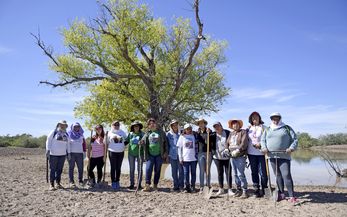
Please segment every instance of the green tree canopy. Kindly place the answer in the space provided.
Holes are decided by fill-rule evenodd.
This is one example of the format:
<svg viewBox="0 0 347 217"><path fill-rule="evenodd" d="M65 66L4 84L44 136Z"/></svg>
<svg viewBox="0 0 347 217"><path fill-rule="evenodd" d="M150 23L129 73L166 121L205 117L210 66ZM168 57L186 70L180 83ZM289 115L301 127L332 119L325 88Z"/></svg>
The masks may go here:
<svg viewBox="0 0 347 217"><path fill-rule="evenodd" d="M214 40L210 37L203 35L203 25L200 20L199 13L199 0L195 0L194 6L196 29L191 25L190 19L177 18L172 26L167 26L162 18L155 18L146 5L140 4L135 0L110 0L104 4L100 4L101 15L89 23L78 19L61 31L67 52L63 54L55 55L51 47L45 45L39 35L34 35L38 45L51 60L50 68L58 74L58 80L54 82L44 81L39 82L58 87L69 87L76 88L85 86L91 94L78 104L75 109L75 114L79 117L85 119L88 124L109 123L114 120L119 120L127 124L136 119L143 121L150 117L156 118L161 125L167 124L169 120L174 119L184 122L190 122L199 116L218 111L218 107L229 93L229 89L224 84L220 65L225 62L224 50L227 42Z"/></svg>

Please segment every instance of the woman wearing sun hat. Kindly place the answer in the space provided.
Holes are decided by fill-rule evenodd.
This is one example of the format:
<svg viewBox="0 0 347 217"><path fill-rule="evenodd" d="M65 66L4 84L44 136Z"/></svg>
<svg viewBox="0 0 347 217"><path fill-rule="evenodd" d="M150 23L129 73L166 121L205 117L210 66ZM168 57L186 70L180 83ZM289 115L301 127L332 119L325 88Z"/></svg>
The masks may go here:
<svg viewBox="0 0 347 217"><path fill-rule="evenodd" d="M279 192L277 200L281 200L285 199L284 190L284 186L285 184L288 191L289 197L289 201L293 203L297 202L297 200L294 196L294 189L293 182L290 169L291 165L291 153L297 148L298 144L298 140L295 131L289 126L283 123L281 114L277 112L270 114L271 123L270 127L265 130L262 136L261 141L261 145L263 153L267 154L274 172L276 175L276 179L277 185Z"/></svg>
<svg viewBox="0 0 347 217"><path fill-rule="evenodd" d="M139 143L142 138L144 134L142 131L143 127L142 123L138 122L140 121L136 121L131 124L130 129L130 133L129 133L127 138L125 141L126 144L128 144L128 154L130 178L130 185L128 188L132 190L133 189L135 188L135 161L137 161L137 171L140 176L138 182L139 180L139 188L141 188L142 174L142 172L140 172L141 168L140 161L139 157L141 157L139 154ZM141 156L142 154L143 156L143 150L142 152Z"/></svg>
<svg viewBox="0 0 347 217"><path fill-rule="evenodd" d="M249 162L250 162L252 180L255 191L254 196L258 198L264 196L264 189L267 188L267 183L268 179L266 171L266 166L264 153L261 152L261 137L265 129L264 123L259 113L255 111L251 113L248 120L250 124L248 131L248 135L250 139L250 143L247 150ZM260 183L262 188L260 191ZM261 179L259 180L259 175Z"/></svg>
<svg viewBox="0 0 347 217"><path fill-rule="evenodd" d="M184 131L182 135L180 135L180 136L177 143L179 160L181 165L183 165L185 181L185 191L186 193L195 192L196 174L197 159L196 157L197 149L195 141L195 136L193 135L192 126L191 124L185 124L184 127ZM191 176L191 179L189 179L189 176Z"/></svg>
<svg viewBox="0 0 347 217"><path fill-rule="evenodd" d="M232 183L231 170L230 161L230 157L225 155L226 145L226 143L228 139L230 134L230 130L223 129L222 125L220 122L216 122L212 125L216 132L211 133L211 143L213 155L213 158L217 169L218 175L219 190L217 194L218 195L223 194L224 192L224 173L225 171L225 176L227 183L228 193L231 193Z"/></svg>
<svg viewBox="0 0 347 217"><path fill-rule="evenodd" d="M171 190L176 191L183 190L184 184L183 164L180 164L178 156L177 143L180 136L179 128L179 124L177 120L172 120L170 123L170 128L169 132L166 133L167 141L168 145L169 157L171 168L173 183L173 189Z"/></svg>
<svg viewBox="0 0 347 217"><path fill-rule="evenodd" d="M200 193L204 192L203 191L203 187L206 186L211 187L211 175L210 171L212 160L212 151L211 153L212 148L213 147L209 146L209 150L207 150L207 140L210 131L207 127L208 122L203 118L199 118L194 124L198 126L198 130L195 133L198 145L198 160L200 176ZM206 174L208 174L208 176L205 184L205 181ZM209 171L207 171L207 161L209 165L208 167ZM207 152L209 152L209 156L207 160Z"/></svg>
<svg viewBox="0 0 347 217"><path fill-rule="evenodd" d="M243 125L242 120L236 119L232 119L228 121L229 128L234 130L230 134L229 139L228 137L227 147L230 153L232 160L233 170L236 186L237 188L235 193L231 193L232 196L244 198L248 198L247 188L248 188L247 184L247 180L245 175L246 159L248 144L248 135L245 129L241 129Z"/></svg>
<svg viewBox="0 0 347 217"><path fill-rule="evenodd" d="M47 137L46 144L46 156L49 161L50 167L50 190L56 190L54 183L56 181L57 185L57 189L63 188L61 184L61 176L63 169L66 156L68 156L68 161L71 158L70 153L70 141L69 136L66 131L68 126L67 121L63 120L58 122L56 126L55 130L51 131Z"/></svg>

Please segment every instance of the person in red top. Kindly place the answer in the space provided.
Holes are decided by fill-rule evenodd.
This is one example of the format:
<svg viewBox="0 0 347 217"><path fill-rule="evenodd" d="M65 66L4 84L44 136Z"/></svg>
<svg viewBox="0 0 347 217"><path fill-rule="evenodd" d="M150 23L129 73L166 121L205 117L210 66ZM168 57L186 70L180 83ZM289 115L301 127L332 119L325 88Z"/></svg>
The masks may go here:
<svg viewBox="0 0 347 217"><path fill-rule="evenodd" d="M97 125L95 128L96 134L91 139L91 144L88 148L87 156L89 160L90 158L90 163L88 172L89 176L91 179L90 185L93 187L95 184L95 176L93 171L96 166L97 168L97 183L100 183L102 179L103 171L102 171L105 161L105 155L106 157L105 150L104 137L105 135L104 130L102 125Z"/></svg>

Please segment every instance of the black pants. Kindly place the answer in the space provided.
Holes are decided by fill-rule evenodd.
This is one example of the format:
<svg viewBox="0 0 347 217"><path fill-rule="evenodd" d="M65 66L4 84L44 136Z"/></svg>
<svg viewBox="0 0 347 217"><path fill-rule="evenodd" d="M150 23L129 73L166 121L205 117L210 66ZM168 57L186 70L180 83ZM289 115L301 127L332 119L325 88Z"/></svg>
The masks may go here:
<svg viewBox="0 0 347 217"><path fill-rule="evenodd" d="M109 151L109 156L111 171L110 170L111 176L111 181L114 182L119 182L121 173L121 169L122 163L124 156L124 152L113 152Z"/></svg>
<svg viewBox="0 0 347 217"><path fill-rule="evenodd" d="M222 160L214 159L214 161L216 165L218 173L218 177L219 187L222 188L223 188L224 180L224 171L225 173L228 184L228 187L231 188L232 186L232 181L231 168L230 161L228 160ZM229 172L228 170L229 168Z"/></svg>
<svg viewBox="0 0 347 217"><path fill-rule="evenodd" d="M95 181L95 176L93 171L96 166L97 168L97 182L99 183L101 180L103 175L103 171L102 170L104 165L103 156L101 157L95 158L91 158L90 161L89 172L88 170L89 177Z"/></svg>

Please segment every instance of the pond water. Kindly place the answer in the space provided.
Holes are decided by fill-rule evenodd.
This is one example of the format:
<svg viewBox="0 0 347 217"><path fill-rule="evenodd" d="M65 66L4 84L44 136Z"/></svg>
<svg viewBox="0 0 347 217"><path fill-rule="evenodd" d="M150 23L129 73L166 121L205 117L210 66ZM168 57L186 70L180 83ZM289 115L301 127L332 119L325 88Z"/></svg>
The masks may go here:
<svg viewBox="0 0 347 217"><path fill-rule="evenodd" d="M293 153L292 158L291 168L293 180L295 185L317 185L334 186L343 187L347 188L347 178L343 178L337 179L336 175L325 161L319 156L318 152L307 150L300 150ZM347 169L347 153L333 153L333 152L328 155L337 163L338 163L341 169ZM171 179L171 168L169 164L163 164L161 178ZM213 183L217 183L218 179L216 167L213 162L211 167L212 181ZM129 164L126 156L123 161L122 168L122 173L127 174L129 173ZM251 186L251 171L249 167L246 171L247 179L249 183L249 186ZM271 179L273 186L275 182L275 177L270 167L271 175ZM199 182L199 168L197 165L197 185ZM109 163L107 166L107 171L109 171ZM145 164L143 167L145 174Z"/></svg>

